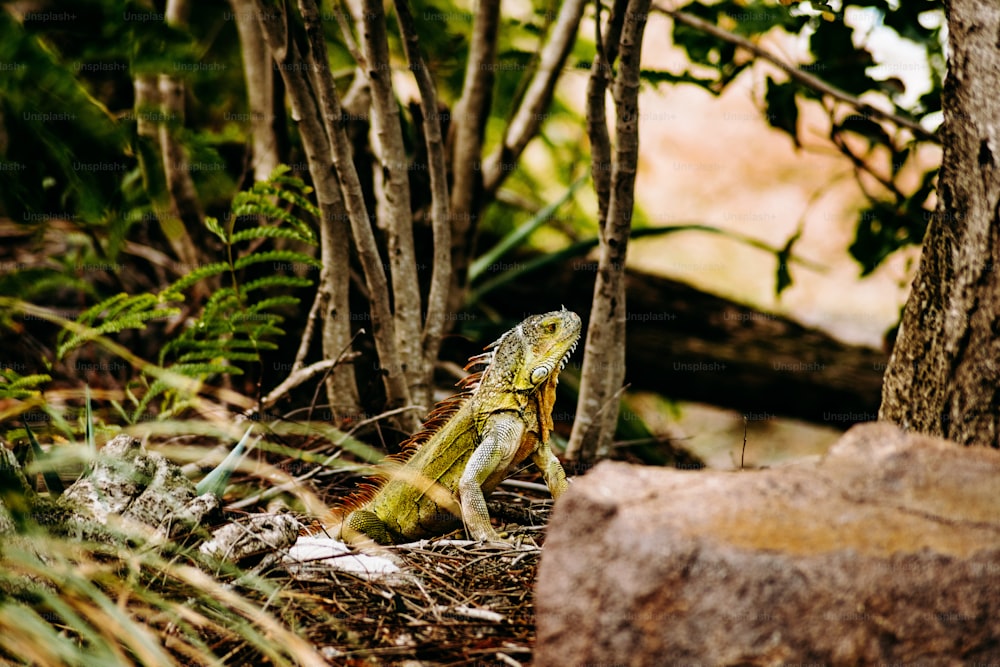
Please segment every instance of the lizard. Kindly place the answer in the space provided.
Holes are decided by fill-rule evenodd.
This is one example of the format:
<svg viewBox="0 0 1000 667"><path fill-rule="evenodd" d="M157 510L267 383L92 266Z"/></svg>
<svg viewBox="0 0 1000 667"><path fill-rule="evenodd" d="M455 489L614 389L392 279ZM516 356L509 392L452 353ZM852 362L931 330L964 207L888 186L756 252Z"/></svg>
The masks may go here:
<svg viewBox="0 0 1000 667"><path fill-rule="evenodd" d="M501 481L529 457L537 465L554 500L569 488L565 472L550 448L549 437L558 376L580 339L581 321L577 314L564 309L530 316L470 359L465 369L473 373L458 383L462 391L437 405L424 422L424 428L403 444L400 454L392 456L376 475L384 479L381 487L365 485L344 503L334 524L326 527L346 542L354 544L398 544L447 533L463 524L470 538L480 541L501 541L491 523L485 499Z"/></svg>

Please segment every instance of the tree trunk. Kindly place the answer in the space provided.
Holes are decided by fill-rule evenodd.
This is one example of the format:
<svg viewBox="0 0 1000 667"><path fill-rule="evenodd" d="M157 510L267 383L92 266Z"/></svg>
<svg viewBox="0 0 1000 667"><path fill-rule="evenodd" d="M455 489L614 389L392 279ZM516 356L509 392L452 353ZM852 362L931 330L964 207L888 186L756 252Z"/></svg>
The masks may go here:
<svg viewBox="0 0 1000 667"><path fill-rule="evenodd" d="M280 162L275 119L275 85L274 68L260 27L256 19L253 0L230 0L239 36L247 94L252 142L252 165L255 182L266 181Z"/></svg>
<svg viewBox="0 0 1000 667"><path fill-rule="evenodd" d="M301 138L321 215L320 226L320 248L323 265L315 303L309 318L319 317L322 324L322 350L325 359L335 359L349 350L351 342L351 319L348 298L349 276L345 268L349 261L349 229L346 210L336 173L332 168L330 142L299 54L292 49L294 42L286 31L284 22L272 21L263 2L255 2L254 10L271 59L280 72L290 99L293 118L297 119ZM362 412L354 369L351 364L343 364L328 377L326 384L328 400L336 420L357 419ZM304 362L305 354L301 349L296 360L296 370Z"/></svg>
<svg viewBox="0 0 1000 667"><path fill-rule="evenodd" d="M899 335L885 375L880 418L927 434L945 437L963 444L981 444L1000 448L1000 282L995 271L1000 262L1000 81L1000 4L973 0L946 1L949 32L948 73L943 92L943 158L939 178L937 207L925 237L920 267L905 309Z"/></svg>
<svg viewBox="0 0 1000 667"><path fill-rule="evenodd" d="M626 316L624 270L634 203L634 189L639 149L638 124L638 97L642 40L650 5L649 0L629 0L623 16L611 17L608 23L622 25L618 46L619 66L613 83L616 114L615 148L612 161L605 161L609 151L607 145L595 151L592 160L592 172L597 173L610 168L611 176L605 205L601 204L599 260L587 335L576 420L567 446L566 457L576 461L590 461L609 452L618 416L618 404L625 371L625 322ZM602 82L593 91L601 100L589 99L588 128L604 123L603 94L614 56L603 57L600 53L595 60L596 69L593 76ZM592 143L607 143L608 138L602 127ZM598 195L602 200L606 197L598 185Z"/></svg>
<svg viewBox="0 0 1000 667"><path fill-rule="evenodd" d="M491 105L500 18L500 0L477 0L462 95L454 109L448 140L451 151L452 188L450 205L452 217L451 240L452 246L451 255L452 279L449 293L448 312L459 312L464 301L470 257L474 251L475 221L482 204L478 201L482 188L482 140Z"/></svg>
<svg viewBox="0 0 1000 667"><path fill-rule="evenodd" d="M405 148L397 101L394 92L384 9L382 0L364 0L362 4L362 41L366 63L365 71L371 87L373 102L371 106L374 147L379 164L376 173L381 175L381 187L376 188L376 197L379 202L379 224L386 232L393 305L395 342L403 373L408 384L411 400L429 409L432 404L431 380L433 369L423 366L421 350L421 298L417 274L410 203L409 165Z"/></svg>

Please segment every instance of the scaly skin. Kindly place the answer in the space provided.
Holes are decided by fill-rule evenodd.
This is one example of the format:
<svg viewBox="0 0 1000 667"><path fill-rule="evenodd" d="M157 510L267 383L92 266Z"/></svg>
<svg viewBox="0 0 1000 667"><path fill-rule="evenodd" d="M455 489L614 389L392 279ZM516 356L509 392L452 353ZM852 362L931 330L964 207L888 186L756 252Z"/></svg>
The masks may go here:
<svg viewBox="0 0 1000 667"><path fill-rule="evenodd" d="M496 541L501 539L492 527L485 499L505 477L529 457L540 469L553 499L559 497L568 487L564 470L547 443L553 424L551 416L559 372L580 338L581 322L576 314L565 309L527 318L486 349L491 351L472 359L470 363L490 362L472 393L451 399L461 405L435 433L404 463L385 472L388 479L376 495L344 517L339 531L343 540L354 543L397 544L446 533L463 523L471 539Z"/></svg>

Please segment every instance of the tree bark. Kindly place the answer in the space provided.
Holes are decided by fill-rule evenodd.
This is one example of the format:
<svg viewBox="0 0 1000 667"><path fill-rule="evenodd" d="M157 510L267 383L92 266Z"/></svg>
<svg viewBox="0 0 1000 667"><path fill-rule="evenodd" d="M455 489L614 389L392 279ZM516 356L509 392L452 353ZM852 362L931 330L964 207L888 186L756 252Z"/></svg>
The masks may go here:
<svg viewBox="0 0 1000 667"><path fill-rule="evenodd" d="M230 0L239 36L248 103L252 150L252 165L255 182L266 181L280 162L277 135L275 131L275 85L274 70L260 26L254 15L254 4L252 0Z"/></svg>
<svg viewBox="0 0 1000 667"><path fill-rule="evenodd" d="M330 69L325 40L321 28L319 9L313 0L298 0L309 48L300 64L305 63L311 75L309 79L317 99L320 117L323 121L330 145L330 154L341 188L341 193L349 220L356 251L364 272L369 295L372 335L378 353L386 397L386 410L411 406L411 400L408 385L396 344L394 323L389 302L389 287L371 224L363 190L353 160L352 149L342 122L344 115ZM419 416L412 410L406 410L392 419L404 431L413 433L420 425Z"/></svg>
<svg viewBox="0 0 1000 667"><path fill-rule="evenodd" d="M346 210L332 163L330 143L319 114L309 80L303 71L301 55L294 51L293 41L287 30L286 15L258 1L254 3L255 12L271 57L281 73L291 104L293 117L298 121L301 138L321 214L320 226L320 247L322 266L316 298L310 317L315 313L322 319L322 349L324 359L337 359L351 344L351 321L349 307L349 229ZM357 419L361 413L360 400L353 366L346 364L332 371L326 383L328 401L336 419ZM304 354L296 358L296 371L304 360Z"/></svg>
<svg viewBox="0 0 1000 667"><path fill-rule="evenodd" d="M943 155L938 188L938 205L925 237L920 267L904 311L900 332L885 375L880 418L926 434L942 436L966 445L979 444L1000 447L1000 283L996 274L1000 261L1000 101L1000 5L969 0L946 1L949 31L948 72L943 91Z"/></svg>
<svg viewBox="0 0 1000 667"><path fill-rule="evenodd" d="M475 16L462 95L455 107L450 129L453 134L449 138L452 155L451 165L453 180L451 195L452 229L451 234L452 278L449 296L449 312L458 312L463 302L475 231L474 220L481 206L476 197L482 189L482 141L491 103L499 26L500 0L477 0Z"/></svg>
<svg viewBox="0 0 1000 667"><path fill-rule="evenodd" d="M425 320L421 340L421 353L425 376L432 379L445 326L452 271L451 262L451 231L452 219L448 186L446 158L436 91L433 80L420 50L415 22L407 0L395 0L396 13L405 52L419 90L423 133L425 139L431 196L431 212L433 243L433 261L431 281L427 299Z"/></svg>
<svg viewBox="0 0 1000 667"><path fill-rule="evenodd" d="M203 213L190 172L190 166L184 148L177 139L177 129L183 126L185 89L183 81L178 77L166 74L160 74L158 80L158 91L163 113L167 121L160 124L160 142L167 186L175 212L186 228L199 228L203 223ZM165 15L166 23L172 27L182 30L186 29L190 10L187 0L168 0ZM192 258L188 261L193 261L198 258Z"/></svg>
<svg viewBox="0 0 1000 667"><path fill-rule="evenodd" d="M642 39L650 7L650 0L629 0L621 24L618 71L614 81L614 95L616 110L615 151L610 164L600 162L600 155L608 153L606 148L594 153L592 172L610 168L611 176L605 216L600 219L600 250L590 323L588 328L576 419L567 447L567 458L578 461L589 461L609 451L617 422L619 394L625 374L625 322L626 316L624 270L634 202L634 189L638 155L638 95ZM594 75L606 79L611 60L604 61L599 53L601 67ZM600 131L601 141L607 141L606 133ZM601 123L598 116L588 124ZM598 92L603 99L603 85ZM609 23L616 23L614 14Z"/></svg>
<svg viewBox="0 0 1000 667"><path fill-rule="evenodd" d="M382 187L377 189L376 196L381 202L381 213L385 218L378 221L386 232L393 301L395 342L403 373L408 384L411 400L429 409L432 405L431 378L433 369L425 369L421 353L421 299L417 275L410 203L410 180L398 105L392 83L392 72L386 30L386 18L382 0L364 0L362 4L363 47L366 63L365 72L372 89L372 111L375 151L381 167Z"/></svg>

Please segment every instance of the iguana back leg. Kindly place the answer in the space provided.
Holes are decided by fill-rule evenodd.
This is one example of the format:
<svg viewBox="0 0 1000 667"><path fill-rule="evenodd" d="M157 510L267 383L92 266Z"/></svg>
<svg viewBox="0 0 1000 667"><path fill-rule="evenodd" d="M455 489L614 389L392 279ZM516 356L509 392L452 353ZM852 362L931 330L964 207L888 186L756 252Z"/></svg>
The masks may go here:
<svg viewBox="0 0 1000 667"><path fill-rule="evenodd" d="M356 544L371 540L380 545L391 545L395 542L387 526L374 512L364 509L359 509L353 511L347 516L341 529L341 539L350 544Z"/></svg>

